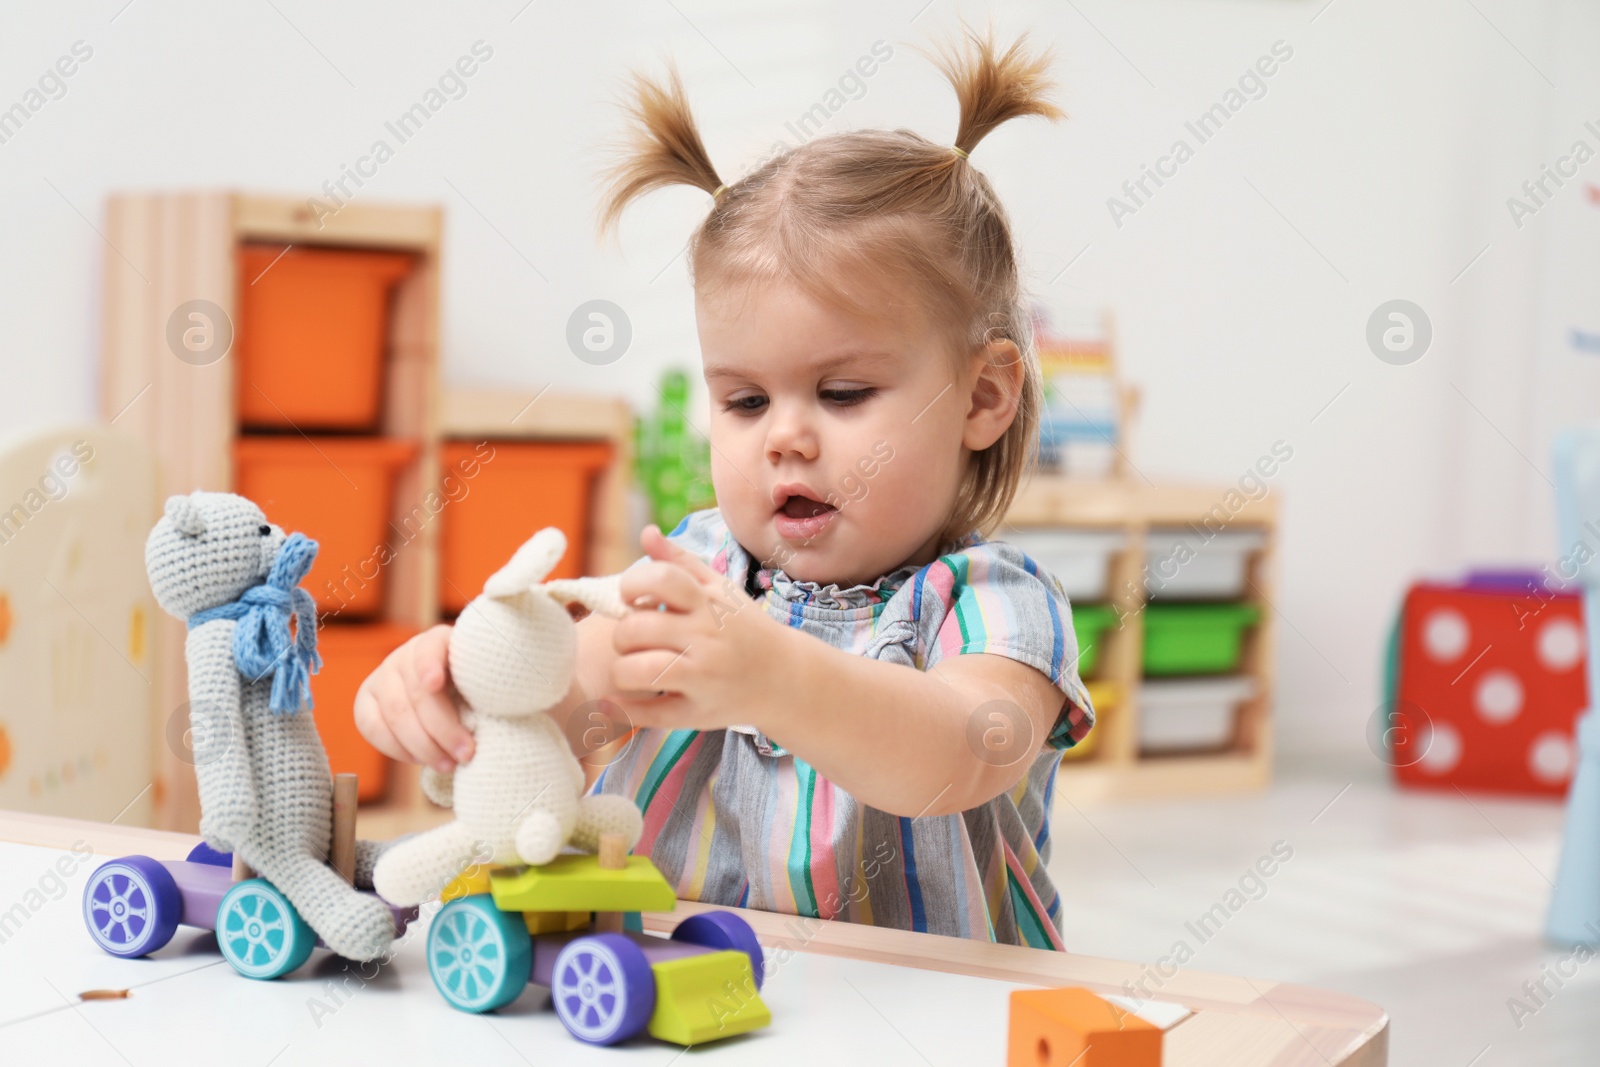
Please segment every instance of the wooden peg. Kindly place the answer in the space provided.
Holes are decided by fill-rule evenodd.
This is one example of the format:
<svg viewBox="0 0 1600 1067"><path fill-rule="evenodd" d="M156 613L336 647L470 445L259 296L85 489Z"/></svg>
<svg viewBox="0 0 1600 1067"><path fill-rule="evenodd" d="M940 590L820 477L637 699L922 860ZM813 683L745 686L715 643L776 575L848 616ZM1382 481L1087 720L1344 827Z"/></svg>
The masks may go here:
<svg viewBox="0 0 1600 1067"><path fill-rule="evenodd" d="M256 877L256 874L250 866L244 862L236 849L232 854L232 881L238 882Z"/></svg>
<svg viewBox="0 0 1600 1067"><path fill-rule="evenodd" d="M330 865L348 883L354 885L357 800L358 788L357 775L353 773L334 774L333 789L332 838L330 852Z"/></svg>
<svg viewBox="0 0 1600 1067"><path fill-rule="evenodd" d="M598 853L598 864L601 869L613 870L624 869L627 864L627 849L623 835L615 832L608 832L600 834Z"/></svg>
<svg viewBox="0 0 1600 1067"><path fill-rule="evenodd" d="M623 835L613 832L607 832L600 835L597 857L599 867L603 870L621 870L627 867L627 849ZM624 914L619 911L596 911L593 928L595 932L622 932L624 927Z"/></svg>

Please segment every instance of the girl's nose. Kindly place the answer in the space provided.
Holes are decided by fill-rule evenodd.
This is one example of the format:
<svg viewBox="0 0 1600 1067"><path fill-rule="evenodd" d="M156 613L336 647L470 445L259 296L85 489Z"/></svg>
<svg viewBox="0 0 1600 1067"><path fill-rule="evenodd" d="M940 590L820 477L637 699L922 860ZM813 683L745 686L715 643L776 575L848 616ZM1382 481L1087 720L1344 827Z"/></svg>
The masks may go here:
<svg viewBox="0 0 1600 1067"><path fill-rule="evenodd" d="M816 435L802 415L792 411L788 412L774 411L774 417L770 423L766 443L768 458L776 461L788 456L794 456L808 461L817 458L819 442Z"/></svg>

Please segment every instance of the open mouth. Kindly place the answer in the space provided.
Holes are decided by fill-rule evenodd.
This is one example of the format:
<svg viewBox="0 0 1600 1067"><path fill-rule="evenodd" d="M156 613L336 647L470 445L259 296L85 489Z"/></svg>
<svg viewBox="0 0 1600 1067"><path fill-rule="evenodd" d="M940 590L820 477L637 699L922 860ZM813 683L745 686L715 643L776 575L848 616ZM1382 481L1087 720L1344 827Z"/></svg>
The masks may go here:
<svg viewBox="0 0 1600 1067"><path fill-rule="evenodd" d="M809 519L836 510L834 506L803 495L790 495L778 511L787 517L795 519Z"/></svg>

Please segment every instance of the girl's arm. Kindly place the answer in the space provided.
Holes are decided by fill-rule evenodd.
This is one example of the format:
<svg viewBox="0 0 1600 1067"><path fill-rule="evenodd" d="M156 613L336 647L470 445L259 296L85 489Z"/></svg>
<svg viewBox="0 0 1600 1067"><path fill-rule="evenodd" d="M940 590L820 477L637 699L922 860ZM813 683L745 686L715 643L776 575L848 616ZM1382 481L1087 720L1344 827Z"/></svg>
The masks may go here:
<svg viewBox="0 0 1600 1067"><path fill-rule="evenodd" d="M712 729L750 723L862 802L907 817L950 814L978 806L1017 784L1042 748L1066 698L1044 673L1018 661L992 654L957 655L928 671L853 655L778 622L699 559L650 529L642 542L654 560L631 567L620 580L624 603L649 605L617 622L611 636L617 651L609 679L616 691L666 692L656 697L613 696L637 726Z"/></svg>
<svg viewBox="0 0 1600 1067"><path fill-rule="evenodd" d="M753 724L863 803L902 817L948 815L973 808L1012 788L1027 773L1056 720L1065 698L1045 674L1019 661L991 653L955 656L924 672L908 666L850 654L802 632L780 628L780 633L796 639L775 650L773 680Z"/></svg>

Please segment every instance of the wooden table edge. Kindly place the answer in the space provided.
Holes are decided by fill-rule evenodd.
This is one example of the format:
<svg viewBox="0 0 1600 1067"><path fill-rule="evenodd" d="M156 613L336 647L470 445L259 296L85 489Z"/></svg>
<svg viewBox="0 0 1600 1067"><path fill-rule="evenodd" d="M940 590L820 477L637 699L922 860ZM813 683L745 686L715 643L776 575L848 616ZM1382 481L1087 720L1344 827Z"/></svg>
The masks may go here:
<svg viewBox="0 0 1600 1067"><path fill-rule="evenodd" d="M737 908L720 908L740 915L750 923L778 968L789 953L799 951L1017 983L1047 986L1082 986L1103 994L1128 995L1128 986L1155 972L1137 963L843 922ZM1298 1028L1311 1027L1330 1037L1337 1031L1348 1038L1345 1064L1355 1067L1380 1067L1385 1063L1389 1017L1380 1007L1357 997L1313 987L1182 970L1158 986L1147 980L1152 999L1178 1001L1197 1011L1279 1018ZM155 859L183 859L200 839L194 835L0 809L0 841L47 848L69 849L81 842L99 855L145 854ZM682 918L714 906L680 900L677 912L643 915L646 930L669 932Z"/></svg>

